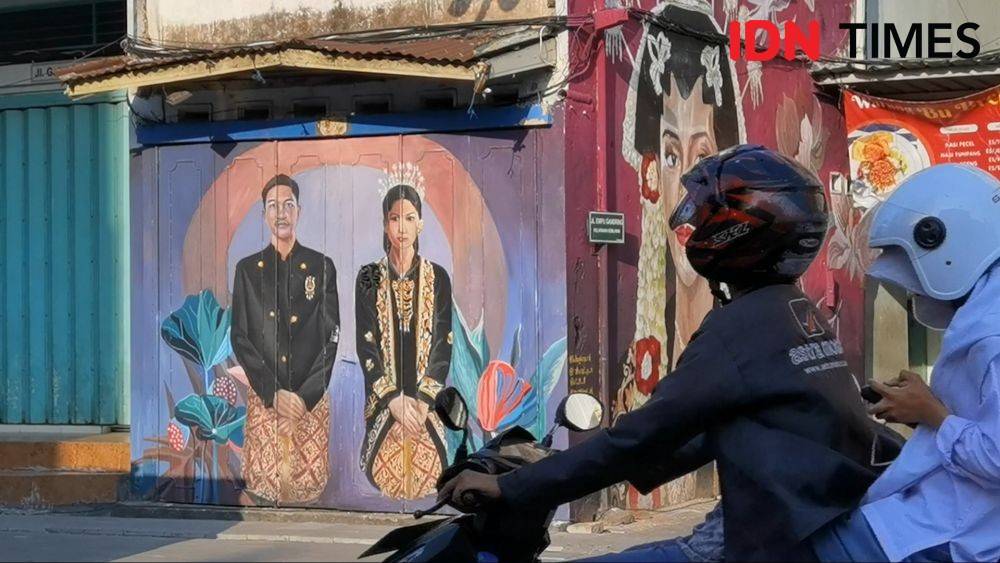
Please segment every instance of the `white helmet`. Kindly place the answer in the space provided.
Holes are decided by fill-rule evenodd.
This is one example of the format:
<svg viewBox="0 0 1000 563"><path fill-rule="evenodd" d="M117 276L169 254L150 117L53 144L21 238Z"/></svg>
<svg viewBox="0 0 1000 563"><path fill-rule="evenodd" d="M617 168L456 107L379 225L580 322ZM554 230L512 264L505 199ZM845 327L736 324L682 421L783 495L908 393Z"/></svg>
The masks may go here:
<svg viewBox="0 0 1000 563"><path fill-rule="evenodd" d="M966 296L985 272L1000 259L1000 181L985 171L968 165L940 164L920 171L907 179L875 210L870 232L870 246L882 250L869 272L873 278L901 286L911 292L940 302L957 300Z"/></svg>

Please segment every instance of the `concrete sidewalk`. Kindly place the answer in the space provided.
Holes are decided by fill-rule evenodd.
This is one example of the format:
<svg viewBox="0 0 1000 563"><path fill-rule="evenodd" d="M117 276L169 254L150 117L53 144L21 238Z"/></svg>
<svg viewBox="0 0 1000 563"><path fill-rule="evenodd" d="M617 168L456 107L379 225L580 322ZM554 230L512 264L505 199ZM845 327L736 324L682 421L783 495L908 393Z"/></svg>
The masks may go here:
<svg viewBox="0 0 1000 563"><path fill-rule="evenodd" d="M150 561L167 559L194 561L282 560L315 561L353 560L368 546L397 526L384 524L360 523L291 522L188 519L127 518L63 513L0 512L0 540L6 548L0 553L0 560L102 560ZM636 521L630 524L573 526L570 530L597 530L602 533L554 532L545 559L556 561L621 550L636 544L688 533L715 503L708 502L664 513L639 513ZM29 553L20 553L17 546L22 545Z"/></svg>

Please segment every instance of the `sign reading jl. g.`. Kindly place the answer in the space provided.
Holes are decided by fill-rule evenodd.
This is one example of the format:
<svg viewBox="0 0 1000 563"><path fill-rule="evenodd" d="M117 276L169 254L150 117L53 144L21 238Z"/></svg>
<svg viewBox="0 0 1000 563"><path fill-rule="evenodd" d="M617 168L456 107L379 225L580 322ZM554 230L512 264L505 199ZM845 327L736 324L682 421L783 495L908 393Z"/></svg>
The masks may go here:
<svg viewBox="0 0 1000 563"><path fill-rule="evenodd" d="M603 212L591 211L588 216L588 237L591 244L623 244L625 239L625 219L623 213Z"/></svg>

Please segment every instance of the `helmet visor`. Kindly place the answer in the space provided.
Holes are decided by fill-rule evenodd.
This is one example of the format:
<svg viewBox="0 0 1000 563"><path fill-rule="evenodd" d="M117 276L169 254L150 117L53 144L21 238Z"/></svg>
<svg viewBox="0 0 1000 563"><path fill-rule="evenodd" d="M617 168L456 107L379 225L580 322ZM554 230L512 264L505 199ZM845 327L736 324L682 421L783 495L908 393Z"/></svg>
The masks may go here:
<svg viewBox="0 0 1000 563"><path fill-rule="evenodd" d="M883 248L869 270L870 277L879 281L899 286L914 294L927 295L908 254L903 248L894 245Z"/></svg>
<svg viewBox="0 0 1000 563"><path fill-rule="evenodd" d="M674 231L686 226L690 227L694 225L699 209L709 202L719 200L719 175L721 171L721 159L712 157L701 162L681 177L681 184L687 193L673 211L668 222L669 228Z"/></svg>
<svg viewBox="0 0 1000 563"><path fill-rule="evenodd" d="M683 226L690 226L693 222L696 215L698 207L691 195L689 194L682 199L674 210L669 220L669 228L674 231Z"/></svg>

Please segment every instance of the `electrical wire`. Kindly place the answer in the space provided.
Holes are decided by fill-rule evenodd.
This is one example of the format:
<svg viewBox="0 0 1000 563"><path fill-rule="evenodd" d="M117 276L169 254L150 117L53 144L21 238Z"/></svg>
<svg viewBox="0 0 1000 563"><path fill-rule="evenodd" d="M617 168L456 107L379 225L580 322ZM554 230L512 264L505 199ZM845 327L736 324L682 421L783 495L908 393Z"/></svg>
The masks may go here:
<svg viewBox="0 0 1000 563"><path fill-rule="evenodd" d="M547 27L556 32L581 24L590 18L578 17L552 16L548 17L488 22L475 22L428 26L417 26L371 31L359 31L311 36L307 40L333 41L362 44L373 44L406 40L428 40L468 34L479 31L495 31L513 28ZM296 39L259 41L251 44L241 43L226 43L161 40L152 41L132 36L127 39L130 50L139 50L162 56L210 53L214 51L253 46L268 46L294 42Z"/></svg>
<svg viewBox="0 0 1000 563"><path fill-rule="evenodd" d="M581 16L556 16L487 22L470 22L429 26L414 26L389 29L346 32L312 36L307 40L352 43L361 45L409 41L425 41L466 36L477 33L537 29L541 35L548 31L552 34L571 31L568 67L564 78L539 90L499 105L513 105L552 95L591 71L596 55L596 44L600 34L593 28L594 18L592 14ZM228 51L257 48L265 50L295 43L296 39L263 41L249 44L198 42L182 42L167 40L152 41L128 35L122 42L123 49L128 55L152 58L182 58L219 55ZM774 66L786 61L808 66L817 63L875 67L879 70L927 64L921 59L858 59L825 53L814 61L809 59L802 50L797 49L790 61L785 57L786 51L779 47ZM672 21L643 9L627 8L630 19L662 28L666 31L695 38L710 44L729 46L729 39L725 34L706 32ZM989 61L1000 56L1000 47L983 52L975 58L962 63L971 65L981 61ZM747 48L747 40L740 38L741 52ZM836 72L826 69L816 69L816 72ZM586 34L585 42L581 41L581 34Z"/></svg>

